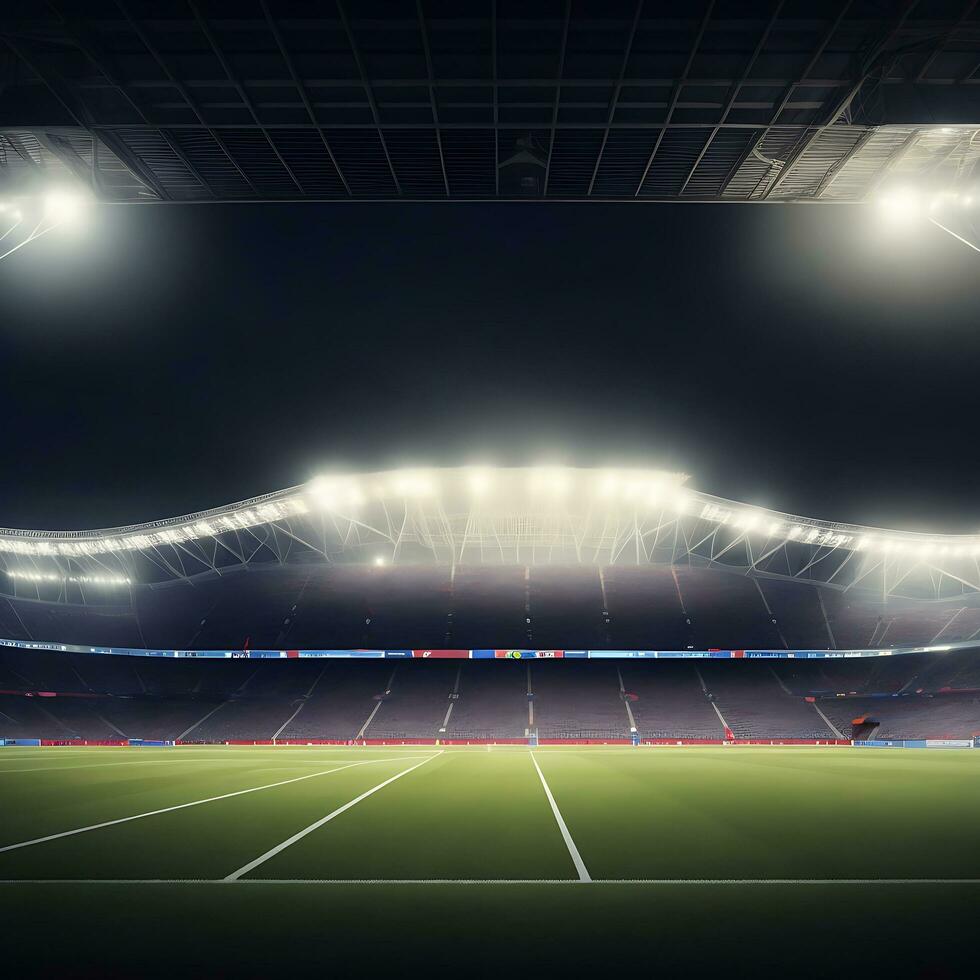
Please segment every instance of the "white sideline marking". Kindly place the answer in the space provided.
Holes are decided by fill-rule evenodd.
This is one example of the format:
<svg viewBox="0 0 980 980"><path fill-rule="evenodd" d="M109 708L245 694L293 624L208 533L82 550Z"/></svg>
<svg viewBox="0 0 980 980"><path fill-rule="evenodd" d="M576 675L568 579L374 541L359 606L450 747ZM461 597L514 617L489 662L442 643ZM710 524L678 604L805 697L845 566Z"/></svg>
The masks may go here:
<svg viewBox="0 0 980 980"><path fill-rule="evenodd" d="M552 793L536 760L535 755L531 751L530 756L537 772L565 843L578 875L578 882L591 882L592 880L553 797Z"/></svg>
<svg viewBox="0 0 980 980"><path fill-rule="evenodd" d="M333 773L351 767L386 762L399 762L404 760L398 759L379 759L346 764L335 768L296 777L260 786L244 789L213 797L180 804L82 827L0 847L0 853L6 852L131 821L251 793Z"/></svg>
<svg viewBox="0 0 980 980"><path fill-rule="evenodd" d="M577 879L351 879L291 879L233 878L221 879L167 878L135 879L0 879L0 885L224 885L232 884L247 885L386 886L395 885L578 885L584 883ZM737 879L590 879L585 883L598 885L659 886L714 886L775 885L830 886L847 885L854 886L961 885L979 886L980 878L916 878L780 879L741 878Z"/></svg>
<svg viewBox="0 0 980 980"><path fill-rule="evenodd" d="M401 777L410 773L443 753L440 751L413 766L378 784L347 803L339 807L227 876L223 881L230 882L237 881L243 876L319 828Z"/></svg>

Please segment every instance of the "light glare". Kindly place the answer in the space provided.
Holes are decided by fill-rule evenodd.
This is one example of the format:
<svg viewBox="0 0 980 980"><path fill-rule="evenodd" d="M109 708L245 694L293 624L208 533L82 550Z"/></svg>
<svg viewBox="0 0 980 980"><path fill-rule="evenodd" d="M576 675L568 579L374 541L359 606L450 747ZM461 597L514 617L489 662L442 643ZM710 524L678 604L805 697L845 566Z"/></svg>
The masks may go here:
<svg viewBox="0 0 980 980"><path fill-rule="evenodd" d="M72 227L80 224L86 216L91 204L90 196L77 189L55 188L45 194L43 204L45 218L53 224Z"/></svg>

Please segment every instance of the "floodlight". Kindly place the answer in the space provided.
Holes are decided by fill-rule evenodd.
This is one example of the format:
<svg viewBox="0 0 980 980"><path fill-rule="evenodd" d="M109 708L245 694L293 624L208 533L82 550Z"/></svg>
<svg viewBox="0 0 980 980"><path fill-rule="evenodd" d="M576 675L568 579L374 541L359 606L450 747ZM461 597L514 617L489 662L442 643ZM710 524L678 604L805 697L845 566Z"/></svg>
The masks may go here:
<svg viewBox="0 0 980 980"><path fill-rule="evenodd" d="M641 494L643 490L643 484L641 480L633 478L629 480L625 486L625 497L629 500L636 500Z"/></svg>
<svg viewBox="0 0 980 980"><path fill-rule="evenodd" d="M76 226L84 219L92 203L91 196L80 189L64 187L51 189L44 195L43 202L44 215L48 222L55 225Z"/></svg>
<svg viewBox="0 0 980 980"><path fill-rule="evenodd" d="M529 481L529 489L536 493L546 493L557 496L566 493L570 488L570 478L566 471L561 468L552 466L539 466L532 469Z"/></svg>
<svg viewBox="0 0 980 980"><path fill-rule="evenodd" d="M377 556L374 560L374 565L378 567L384 566L386 563L385 558L381 556Z"/></svg>
<svg viewBox="0 0 980 980"><path fill-rule="evenodd" d="M607 498L612 496L621 488L621 479L617 473L610 471L605 473L600 477L597 488L600 495Z"/></svg>
<svg viewBox="0 0 980 980"><path fill-rule="evenodd" d="M319 476L312 480L308 486L308 492L321 510L332 511L342 508L355 508L363 504L363 495L356 481L350 478ZM293 508L295 513L305 513L305 504L298 498L286 502Z"/></svg>
<svg viewBox="0 0 980 980"><path fill-rule="evenodd" d="M913 223L920 217L923 207L923 202L920 194L911 188L895 189L882 195L876 200L882 217L890 224L906 226ZM929 206L933 207L935 203L935 198Z"/></svg>
<svg viewBox="0 0 980 980"><path fill-rule="evenodd" d="M431 475L425 471L415 470L405 470L395 475L393 483L393 489L396 495L404 497L421 497L434 493L435 487Z"/></svg>
<svg viewBox="0 0 980 980"><path fill-rule="evenodd" d="M485 467L469 467L466 473L466 480L469 491L476 496L483 496L490 490L492 482L492 477L489 468Z"/></svg>
<svg viewBox="0 0 980 980"><path fill-rule="evenodd" d="M679 492L674 496L672 504L673 508L677 513L682 514L687 512L690 506L691 498L689 494L683 492Z"/></svg>

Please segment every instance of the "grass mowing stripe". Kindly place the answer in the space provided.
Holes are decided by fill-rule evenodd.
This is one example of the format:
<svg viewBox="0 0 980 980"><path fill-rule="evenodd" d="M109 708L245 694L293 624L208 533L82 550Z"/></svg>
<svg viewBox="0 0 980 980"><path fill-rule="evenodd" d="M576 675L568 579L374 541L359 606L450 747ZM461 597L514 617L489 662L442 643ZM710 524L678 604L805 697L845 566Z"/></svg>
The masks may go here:
<svg viewBox="0 0 980 980"><path fill-rule="evenodd" d="M224 880L230 882L235 881L319 828L375 793L430 761L444 753L440 751L409 768L384 781L306 827L294 835L230 874Z"/></svg>
<svg viewBox="0 0 980 980"><path fill-rule="evenodd" d="M335 768L291 778L273 783L239 790L217 796L175 805L94 824L0 847L0 853L11 851L71 836L152 816L201 805L281 786L359 766L378 763L401 761L401 759L376 759L346 764Z"/></svg>
<svg viewBox="0 0 980 980"><path fill-rule="evenodd" d="M553 795L532 751L530 756L539 777L569 853L578 874L579 882L590 882L591 878L557 805Z"/></svg>

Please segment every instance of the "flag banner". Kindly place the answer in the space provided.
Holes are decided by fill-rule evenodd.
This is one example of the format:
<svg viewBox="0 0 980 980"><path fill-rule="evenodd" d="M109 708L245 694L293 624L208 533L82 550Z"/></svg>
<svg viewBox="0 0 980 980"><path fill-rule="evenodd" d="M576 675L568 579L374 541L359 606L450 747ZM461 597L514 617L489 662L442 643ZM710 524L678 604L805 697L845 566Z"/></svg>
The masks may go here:
<svg viewBox="0 0 980 980"><path fill-rule="evenodd" d="M564 655L564 651L556 650L494 650L494 657L497 659L549 659L562 658Z"/></svg>
<svg viewBox="0 0 980 980"><path fill-rule="evenodd" d="M658 659L833 659L874 657L946 652L976 647L975 641L959 641L938 646L902 647L875 649L833 650L764 650L730 649L686 650L626 650L616 649L594 650L476 649L381 650L365 649L258 650L254 649L222 650L160 650L156 649L100 647L0 638L0 646L18 649L101 655L203 659L251 659L350 658L484 659L560 659L564 658L617 659L649 658Z"/></svg>

